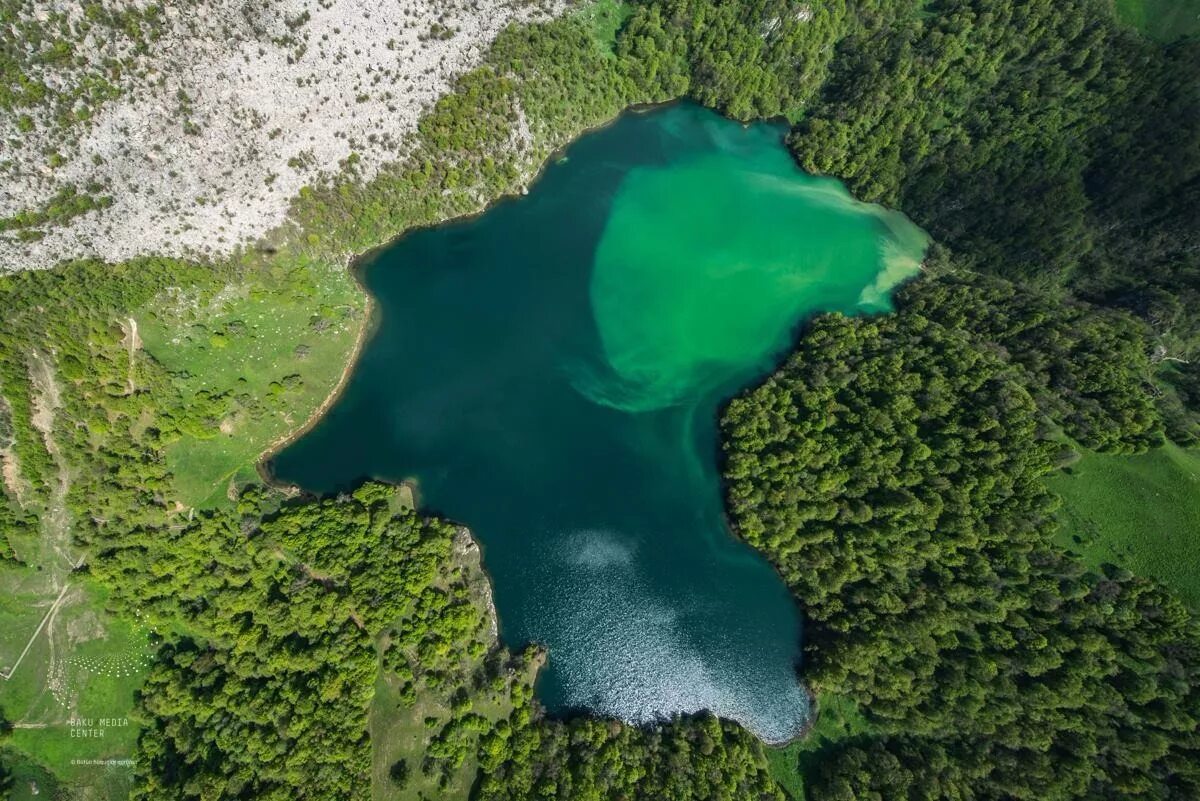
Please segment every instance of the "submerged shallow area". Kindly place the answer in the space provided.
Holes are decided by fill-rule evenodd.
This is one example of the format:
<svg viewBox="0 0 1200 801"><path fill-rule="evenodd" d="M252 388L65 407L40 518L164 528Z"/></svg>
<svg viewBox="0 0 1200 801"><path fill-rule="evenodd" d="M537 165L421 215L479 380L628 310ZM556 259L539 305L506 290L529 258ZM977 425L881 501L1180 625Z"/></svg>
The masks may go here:
<svg viewBox="0 0 1200 801"><path fill-rule="evenodd" d="M927 237L901 214L853 200L839 182L801 173L783 146L781 126L742 126L688 103L625 116L574 143L524 197L503 202L477 217L411 233L371 257L362 278L378 302L379 323L340 399L314 429L275 458L274 474L314 492L334 492L367 477L416 482L422 508L467 524L484 546L505 642L515 646L534 639L550 648L537 693L551 711L588 710L636 722L703 709L737 720L767 741L785 741L803 728L810 710L798 678L801 620L787 589L765 560L729 534L720 489L716 420L720 404L770 371L804 318L821 311L864 313L888 309L890 288L917 271Z"/></svg>

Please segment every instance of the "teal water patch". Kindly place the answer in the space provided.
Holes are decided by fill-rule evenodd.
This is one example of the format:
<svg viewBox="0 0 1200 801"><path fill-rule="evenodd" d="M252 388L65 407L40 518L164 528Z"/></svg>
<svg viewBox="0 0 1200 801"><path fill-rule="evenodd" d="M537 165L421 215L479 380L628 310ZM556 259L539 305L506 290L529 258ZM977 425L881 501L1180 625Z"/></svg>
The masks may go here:
<svg viewBox="0 0 1200 801"><path fill-rule="evenodd" d="M796 322L817 309L876 310L886 308L890 289L916 272L925 243L924 234L899 213L855 201L838 181L798 174L786 153L774 142L752 153L740 148L720 151L668 166L632 169L621 184L596 253L591 285L592 307L603 345L603 366L579 372L576 386L592 400L636 413L696 400L749 365L764 365L786 348Z"/></svg>
<svg viewBox="0 0 1200 801"><path fill-rule="evenodd" d="M641 722L704 709L737 720L768 741L783 741L798 732L809 716L806 696L797 679L802 625L795 604L768 563L733 537L725 524L718 466L717 413L724 400L770 371L802 321L818 311L871 312L889 309L890 289L917 270L927 239L902 215L853 200L839 182L799 172L783 147L780 126L743 126L686 103L624 118L574 143L523 198L502 202L477 218L411 233L374 256L363 277L379 305L380 325L339 401L317 427L275 459L276 475L316 492L333 492L368 477L417 482L422 507L468 524L484 546L505 642L515 647L532 640L547 644L550 658L538 682L538 696L553 713L581 709Z"/></svg>

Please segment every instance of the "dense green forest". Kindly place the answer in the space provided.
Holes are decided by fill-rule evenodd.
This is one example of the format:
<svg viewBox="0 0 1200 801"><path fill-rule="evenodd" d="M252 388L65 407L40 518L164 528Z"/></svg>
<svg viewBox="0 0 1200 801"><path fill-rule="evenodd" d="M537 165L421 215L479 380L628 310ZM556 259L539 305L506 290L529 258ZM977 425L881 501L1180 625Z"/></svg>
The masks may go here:
<svg viewBox="0 0 1200 801"><path fill-rule="evenodd" d="M938 239L922 278L899 293L897 315L875 320L820 319L805 329L796 354L763 386L732 402L725 417L729 502L736 529L778 565L808 616L805 672L817 691L851 695L868 717L872 732L827 748L805 779L810 798L1189 798L1198 795L1200 629L1192 612L1163 588L1111 564L1094 573L1052 544L1057 502L1041 478L1076 457L1076 447L1125 453L1198 438L1195 384L1197 263L1195 207L1200 144L1195 113L1200 51L1192 41L1162 49L1111 23L1098 3L942 3L879 27L862 27L839 43L829 82L788 140L804 168L846 178L858 196L902 207Z"/></svg>
<svg viewBox="0 0 1200 801"><path fill-rule="evenodd" d="M857 196L902 208L953 252L961 269L1007 278L1054 299L1067 294L1136 315L1148 327L1137 342L1154 360L1162 407L1176 439L1191 441L1196 435L1196 355L1200 337L1195 307L1200 278L1195 217L1200 151L1195 110L1200 104L1200 41L1184 40L1163 48L1111 22L1102 3L1087 2L986 3L951 0L930 5L926 14L880 27L860 29L839 44L839 57L818 101L788 140L804 168L845 178Z"/></svg>
<svg viewBox="0 0 1200 801"><path fill-rule="evenodd" d="M784 116L795 125L787 142L804 168L844 178L859 197L900 207L936 237L923 274L897 296L897 314L872 319L818 318L774 377L731 402L723 419L728 500L734 530L775 563L807 615L805 679L818 691L855 700L868 727L805 760L804 790L812 799L1193 798L1200 796L1200 637L1194 612L1161 586L1112 564L1092 570L1055 545L1058 501L1043 479L1084 450L1123 454L1200 440L1200 225L1199 43L1151 41L1117 21L1102 0L932 1L647 0L622 11L617 32L579 16L510 29L423 121L410 158L364 183L349 163L339 178L297 197L292 223L259 248L217 265L149 258L114 266L88 263L0 278L7 319L0 335L0 447L18 471L0 506L0 579L34 572L27 541L65 534L54 521L59 507L72 519L68 544L88 556L72 574L106 587L105 609L153 623L155 655L133 715L141 727L135 798L337 798L780 799L761 745L736 725L701 715L643 728L597 719L547 720L532 697L537 650L512 655L491 634L477 565L452 524L414 514L398 489L371 484L336 499L295 498L241 479L194 507L166 455L172 448L207 452L231 418L275 422L245 429L248 453L265 450L293 411L302 420L316 404L295 387L328 384L328 366L299 358L336 315L321 303L348 253L371 249L399 231L469 211L520 186L553 149L632 104L690 96L737 119ZM193 331L207 369L223 370L207 389L163 348L135 351L121 322L137 313L148 327L184 294L200 309L232 287L245 308L308 307L283 351L298 358L246 376L243 328ZM519 108L535 139L526 152L507 148ZM383 721L412 736L387 748L370 736Z"/></svg>
<svg viewBox="0 0 1200 801"><path fill-rule="evenodd" d="M730 507L739 532L778 565L808 617L806 674L817 690L854 696L881 734L833 752L810 787L814 798L915 797L1037 798L1190 797L1200 791L1196 731L1200 713L1200 627L1177 598L1117 567L1096 575L1050 544L1055 500L1042 483L1061 445L1042 435L1044 413L1028 390L1029 374L971 335L930 318L920 309L930 283L906 288L897 315L868 320L825 317L809 327L796 354L766 384L729 405L726 421Z"/></svg>

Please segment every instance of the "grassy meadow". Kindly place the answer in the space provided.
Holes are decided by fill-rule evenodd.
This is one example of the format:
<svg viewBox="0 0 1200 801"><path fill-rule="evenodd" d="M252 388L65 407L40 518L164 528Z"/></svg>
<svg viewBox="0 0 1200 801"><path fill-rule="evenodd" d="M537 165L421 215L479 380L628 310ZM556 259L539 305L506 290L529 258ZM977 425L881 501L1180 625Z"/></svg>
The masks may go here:
<svg viewBox="0 0 1200 801"><path fill-rule="evenodd" d="M854 700L841 696L824 694L817 697L817 719L812 729L802 738L782 747L765 749L772 776L792 801L805 801L804 778L806 772L815 768L821 751L843 740L869 732L869 726Z"/></svg>
<svg viewBox="0 0 1200 801"><path fill-rule="evenodd" d="M1164 583L1195 608L1200 608L1200 450L1186 450L1170 443L1147 453L1129 456L1087 454L1068 470L1048 478L1049 486L1064 499L1059 513L1062 525L1058 535L1060 544L1081 554L1087 563L1095 567L1108 561Z"/></svg>
<svg viewBox="0 0 1200 801"><path fill-rule="evenodd" d="M423 774L421 764L431 737L454 718L451 699L443 693L431 691L427 686L422 687L415 703L408 705L401 699L400 683L393 674L381 669L377 682L369 719L372 748L372 801L417 801L430 798L468 798L478 770L478 757L473 748L446 785L441 784L438 776ZM472 699L472 711L493 722L508 718L514 708L506 687L502 690L489 689L476 692ZM392 778L393 765L402 761L407 767L407 779L401 783ZM533 674L520 679L532 684Z"/></svg>
<svg viewBox="0 0 1200 801"><path fill-rule="evenodd" d="M61 785L58 779L42 765L16 749L0 749L6 765L12 774L12 782L6 801L41 801L41 799L56 799L60 797Z"/></svg>
<svg viewBox="0 0 1200 801"><path fill-rule="evenodd" d="M254 467L264 445L298 428L324 402L340 377L365 317L365 297L342 264L319 262L303 267L258 270L250 282L229 285L208 296L192 291L160 296L138 312L144 347L171 375L184 397L210 404L220 426L184 437L169 447L165 456L182 503L203 508L228 503L230 486L254 481Z"/></svg>
<svg viewBox="0 0 1200 801"><path fill-rule="evenodd" d="M18 760L12 798L33 797L30 781L38 786L40 797L55 797L44 792L56 785L48 780L51 775L63 784L90 788L97 798L125 798L131 783L138 728L134 716L135 694L142 683L152 655L148 631L141 625L120 620L105 612L105 591L93 581L73 576L63 600L32 644L22 663L3 686L4 709L14 726L9 739L10 747L28 756ZM36 629L36 623L22 630L26 638Z"/></svg>
<svg viewBox="0 0 1200 801"><path fill-rule="evenodd" d="M1193 36L1200 33L1200 0L1114 0L1116 14L1121 21L1134 27L1156 41L1169 42L1187 36Z"/></svg>
<svg viewBox="0 0 1200 801"><path fill-rule="evenodd" d="M615 46L618 31L632 13L632 7L629 3L618 0L599 0L583 7L574 13L589 27L592 37L603 52L609 55L615 54Z"/></svg>

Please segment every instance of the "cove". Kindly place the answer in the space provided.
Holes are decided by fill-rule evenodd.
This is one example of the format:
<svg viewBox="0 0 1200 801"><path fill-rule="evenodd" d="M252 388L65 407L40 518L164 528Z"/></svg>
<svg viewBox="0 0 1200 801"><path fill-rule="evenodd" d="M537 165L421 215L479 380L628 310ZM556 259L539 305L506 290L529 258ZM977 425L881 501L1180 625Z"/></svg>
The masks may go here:
<svg viewBox="0 0 1200 801"><path fill-rule="evenodd" d="M783 127L766 123L742 126L692 104L682 104L626 116L572 144L523 197L503 201L479 216L409 233L364 261L361 280L377 302L378 324L340 398L317 426L273 459L275 476L319 494L349 488L365 477L415 482L421 507L468 525L484 547L505 643L542 642L550 654L536 691L551 712L590 711L638 722L704 709L740 722L770 743L797 735L808 718L807 695L798 681L801 623L795 603L767 561L733 537L724 518L716 421L721 403L771 371L805 318L822 311L866 313L888 310L890 289L919 268L927 237L901 214L855 201L838 181L803 174L782 145Z"/></svg>

